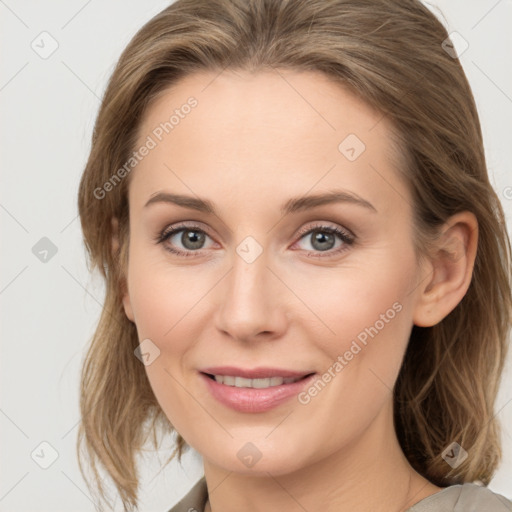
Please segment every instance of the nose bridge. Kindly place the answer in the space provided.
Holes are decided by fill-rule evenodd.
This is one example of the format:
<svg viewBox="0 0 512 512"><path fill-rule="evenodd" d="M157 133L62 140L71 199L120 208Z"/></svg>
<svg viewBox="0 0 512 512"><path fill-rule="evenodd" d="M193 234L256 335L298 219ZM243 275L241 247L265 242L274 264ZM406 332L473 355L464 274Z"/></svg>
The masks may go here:
<svg viewBox="0 0 512 512"><path fill-rule="evenodd" d="M248 339L262 332L276 334L283 328L285 316L282 307L285 302L279 300L280 293L278 289L279 283L267 266L271 264L269 251L252 236L246 236L235 248L231 270L226 277L223 290L223 296L217 318L218 328L230 334L233 338Z"/></svg>

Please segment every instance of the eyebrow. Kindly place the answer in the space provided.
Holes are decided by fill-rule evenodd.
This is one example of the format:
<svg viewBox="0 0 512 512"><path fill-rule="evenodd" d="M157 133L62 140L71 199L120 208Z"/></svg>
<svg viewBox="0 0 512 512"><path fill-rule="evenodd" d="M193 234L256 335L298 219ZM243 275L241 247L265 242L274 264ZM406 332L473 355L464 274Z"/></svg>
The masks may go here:
<svg viewBox="0 0 512 512"><path fill-rule="evenodd" d="M336 203L347 203L361 206L377 214L376 208L368 201L362 198L355 193L343 190L333 190L329 192L293 198L286 201L281 207L281 213L285 215L314 208L324 205ZM160 192L151 196L145 205L147 207L156 203L169 203L206 213L217 215L216 210L212 202L206 199L184 195L165 192Z"/></svg>

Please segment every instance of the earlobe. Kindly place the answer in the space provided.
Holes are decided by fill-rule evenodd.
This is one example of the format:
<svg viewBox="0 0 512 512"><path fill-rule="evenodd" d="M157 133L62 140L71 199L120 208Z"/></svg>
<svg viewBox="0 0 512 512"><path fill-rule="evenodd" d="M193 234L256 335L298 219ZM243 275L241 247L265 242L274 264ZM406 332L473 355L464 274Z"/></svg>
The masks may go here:
<svg viewBox="0 0 512 512"><path fill-rule="evenodd" d="M119 223L117 217L111 217L112 235L111 246L112 256L115 258L119 250Z"/></svg>
<svg viewBox="0 0 512 512"><path fill-rule="evenodd" d="M430 258L431 270L419 288L419 294L415 309L413 320L415 325L422 327L430 327L440 322L460 303L469 288L476 256L478 237L478 223L475 216L470 212L462 212L453 216L445 223L435 244L434 251Z"/></svg>
<svg viewBox="0 0 512 512"><path fill-rule="evenodd" d="M125 313L127 317L130 321L134 322L134 317L126 281L126 277L123 277L120 292L122 299L123 306ZM119 223L117 217L112 217L111 222L112 228L112 232L111 249L113 258L115 259L119 257L119 251L120 247L119 240Z"/></svg>
<svg viewBox="0 0 512 512"><path fill-rule="evenodd" d="M122 300L125 313L127 317L130 321L134 322L134 318L133 311L132 309L128 291L127 291L123 294L123 298Z"/></svg>

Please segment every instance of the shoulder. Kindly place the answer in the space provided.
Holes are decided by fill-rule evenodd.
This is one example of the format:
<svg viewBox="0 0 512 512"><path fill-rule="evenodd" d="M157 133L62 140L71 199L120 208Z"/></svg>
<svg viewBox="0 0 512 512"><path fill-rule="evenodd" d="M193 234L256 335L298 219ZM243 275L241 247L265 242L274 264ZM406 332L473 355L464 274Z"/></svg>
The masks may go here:
<svg viewBox="0 0 512 512"><path fill-rule="evenodd" d="M466 483L448 487L422 500L409 509L405 512L507 512L512 512L512 502L503 496L492 491L486 487L471 483Z"/></svg>
<svg viewBox="0 0 512 512"><path fill-rule="evenodd" d="M203 512L208 496L208 491L204 475L189 491L178 503L171 508L168 512Z"/></svg>
<svg viewBox="0 0 512 512"><path fill-rule="evenodd" d="M500 494L495 493L486 487L470 483L467 483L462 485L459 499L455 511L458 512L463 510L468 512L472 510L478 511L483 510L490 512L512 512L512 502Z"/></svg>

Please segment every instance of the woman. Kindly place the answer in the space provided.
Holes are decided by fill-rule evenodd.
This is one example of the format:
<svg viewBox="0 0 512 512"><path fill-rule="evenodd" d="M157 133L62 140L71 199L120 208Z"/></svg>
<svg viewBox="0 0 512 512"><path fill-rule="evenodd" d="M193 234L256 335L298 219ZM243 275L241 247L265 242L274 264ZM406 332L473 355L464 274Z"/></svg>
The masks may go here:
<svg viewBox="0 0 512 512"><path fill-rule="evenodd" d="M79 187L79 210L90 261L105 277L107 299L82 369L80 444L85 444L101 500L108 500L96 466L107 469L127 510L136 508L138 480L135 458L150 434L177 433L177 445L169 460L191 445L203 458L205 476L171 512L194 509L215 512L234 510L323 510L350 511L511 510L512 502L486 488L502 456L494 403L506 355L511 314L510 247L501 206L488 180L479 121L470 87L443 26L419 1L349 0L178 0L147 23L135 36L122 55L108 85L96 123L90 156Z"/></svg>

